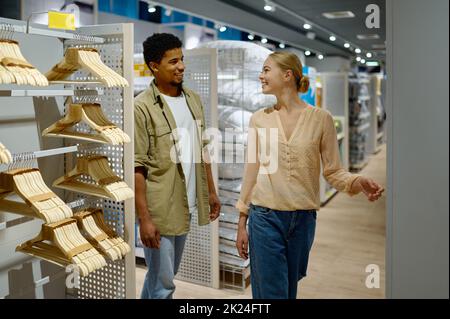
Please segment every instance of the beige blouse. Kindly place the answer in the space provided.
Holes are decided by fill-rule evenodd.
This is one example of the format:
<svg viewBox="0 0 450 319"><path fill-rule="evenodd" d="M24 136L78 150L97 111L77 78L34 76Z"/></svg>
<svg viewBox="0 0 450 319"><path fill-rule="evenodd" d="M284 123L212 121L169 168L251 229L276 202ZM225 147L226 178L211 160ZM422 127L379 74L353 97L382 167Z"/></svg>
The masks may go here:
<svg viewBox="0 0 450 319"><path fill-rule="evenodd" d="M250 203L276 210L287 211L320 209L320 183L321 161L325 179L339 191L354 195L351 191L352 184L359 175L349 173L341 165L337 135L332 114L322 109L309 106L302 111L289 140L286 139L279 113L274 107L260 110L253 114L250 120L244 178L241 191L240 198L236 205L240 212L247 214Z"/></svg>

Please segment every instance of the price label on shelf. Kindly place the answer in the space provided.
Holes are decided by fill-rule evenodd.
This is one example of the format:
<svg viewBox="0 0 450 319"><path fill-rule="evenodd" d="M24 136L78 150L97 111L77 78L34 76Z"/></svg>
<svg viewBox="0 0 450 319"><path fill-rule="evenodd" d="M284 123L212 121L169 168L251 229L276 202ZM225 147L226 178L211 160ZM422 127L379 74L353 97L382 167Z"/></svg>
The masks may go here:
<svg viewBox="0 0 450 319"><path fill-rule="evenodd" d="M70 13L61 12L55 11L49 11L48 14L48 27L54 29L75 30L75 15Z"/></svg>

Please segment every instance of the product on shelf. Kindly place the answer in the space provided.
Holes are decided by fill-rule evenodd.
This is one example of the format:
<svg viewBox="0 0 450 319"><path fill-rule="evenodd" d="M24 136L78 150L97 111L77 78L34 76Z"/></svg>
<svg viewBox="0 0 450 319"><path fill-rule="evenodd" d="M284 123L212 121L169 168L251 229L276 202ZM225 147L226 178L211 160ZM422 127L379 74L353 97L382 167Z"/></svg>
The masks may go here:
<svg viewBox="0 0 450 319"><path fill-rule="evenodd" d="M123 180L114 173L109 165L107 156L91 155L78 158L75 168L63 176L59 178L54 182L53 186L59 188L82 193L103 198L107 198L116 201L123 201L134 197L134 192ZM91 179L88 181L85 179L87 178ZM95 183L91 183L93 179Z"/></svg>
<svg viewBox="0 0 450 319"><path fill-rule="evenodd" d="M42 219L47 223L57 222L72 217L72 211L60 198L47 187L38 169L16 169L0 173L0 208L6 211ZM25 203L4 199L14 193L23 199Z"/></svg>
<svg viewBox="0 0 450 319"><path fill-rule="evenodd" d="M106 87L128 87L129 85L127 80L118 74L103 63L97 50L93 48L68 48L65 53L64 58L61 62L54 66L50 71L46 73L46 76L49 81L57 81L66 79L75 72L83 69L89 72L101 81Z"/></svg>
<svg viewBox="0 0 450 319"><path fill-rule="evenodd" d="M13 40L0 39L0 84L13 84L39 86L48 86L48 82L47 78L25 59L21 52L18 42Z"/></svg>
<svg viewBox="0 0 450 319"><path fill-rule="evenodd" d="M42 132L42 136L47 136L69 138L75 138L77 139L104 143L112 145L118 145L131 142L130 137L119 128L107 119L101 108L101 104L69 104L65 117L53 124ZM98 134L88 134L83 132L79 132L72 129L74 126L80 122L84 122L93 130Z"/></svg>
<svg viewBox="0 0 450 319"><path fill-rule="evenodd" d="M241 41L233 41L222 40L218 41L213 41L200 45L200 47L213 48L220 50L225 50L231 52L231 62L243 63L246 70L257 72L259 73L262 69L264 63L267 58L272 52L268 49L258 45L254 43ZM225 59L219 59L218 64L220 70L225 70L229 68L229 65Z"/></svg>
<svg viewBox="0 0 450 319"><path fill-rule="evenodd" d="M241 78L234 80L226 80L220 81L219 93L219 103L226 105L231 105L239 107L251 112L254 112L262 108L273 106L276 102L275 96L271 95L266 95L262 93L261 83L259 81L257 75L250 78Z"/></svg>
<svg viewBox="0 0 450 319"><path fill-rule="evenodd" d="M8 149L1 143L0 144L0 164L8 164L12 162L13 161L12 156Z"/></svg>
<svg viewBox="0 0 450 319"><path fill-rule="evenodd" d="M31 255L57 264L63 267L73 264L77 265L80 275L83 277L96 270L106 266L106 261L102 255L82 236L79 230L75 219L70 218L65 220L50 224L44 224L40 233L37 237L24 243L16 248L17 251Z"/></svg>
<svg viewBox="0 0 450 319"><path fill-rule="evenodd" d="M77 220L78 226L90 243L105 256L114 261L122 258L131 251L130 246L109 227L105 223L103 217L103 211L100 209L87 209L74 214L74 218Z"/></svg>

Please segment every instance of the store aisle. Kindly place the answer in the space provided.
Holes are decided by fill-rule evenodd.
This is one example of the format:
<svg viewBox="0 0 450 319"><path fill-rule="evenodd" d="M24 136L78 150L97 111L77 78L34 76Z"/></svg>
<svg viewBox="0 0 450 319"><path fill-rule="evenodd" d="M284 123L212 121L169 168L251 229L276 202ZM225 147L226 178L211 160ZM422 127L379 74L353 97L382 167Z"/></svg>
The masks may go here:
<svg viewBox="0 0 450 319"><path fill-rule="evenodd" d="M344 194L338 194L318 213L318 221L315 241L310 259L308 275L299 285L298 298L316 299L331 298L347 299L352 298L385 298L385 195L376 203L369 203L362 194L352 198ZM251 290L249 286L244 293L228 290L218 290L183 282L177 281L177 290L174 297L178 299L217 298L251 298ZM365 175L374 179L382 185L386 185L386 147L383 146L382 150L371 158L368 164L362 172ZM368 289L365 284L367 275L366 268L370 263L378 266L380 270L380 288ZM137 279L136 290L139 297L145 273L145 267L138 266L136 275Z"/></svg>

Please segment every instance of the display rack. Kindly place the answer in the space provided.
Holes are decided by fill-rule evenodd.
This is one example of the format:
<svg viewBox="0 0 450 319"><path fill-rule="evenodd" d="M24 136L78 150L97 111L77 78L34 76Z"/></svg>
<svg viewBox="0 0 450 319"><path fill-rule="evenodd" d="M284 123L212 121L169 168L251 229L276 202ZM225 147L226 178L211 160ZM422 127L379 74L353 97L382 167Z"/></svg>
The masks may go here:
<svg viewBox="0 0 450 319"><path fill-rule="evenodd" d="M318 77L320 84L320 94L319 103L320 107L330 112L334 117L337 134L342 165L345 169L349 168L349 125L348 117L349 119L348 78L347 73L321 72ZM322 206L326 205L333 196L337 194L337 190L332 187L325 179L321 172L320 179L320 200Z"/></svg>
<svg viewBox="0 0 450 319"><path fill-rule="evenodd" d="M381 150L381 148L384 143L384 134L385 126L386 118L385 120L386 112L384 106L382 102L382 82L384 78L382 74L374 74L370 76L370 93L373 99L371 99L370 108L371 120L370 118L371 126L368 137L368 152L372 154L377 153Z"/></svg>
<svg viewBox="0 0 450 319"><path fill-rule="evenodd" d="M371 119L370 105L371 97L369 87L370 82L369 77L365 74L361 73L349 79L349 118L350 158L350 170L357 172L363 169L368 163L368 154L369 132L372 126Z"/></svg>
<svg viewBox="0 0 450 319"><path fill-rule="evenodd" d="M105 63L116 72L123 75L132 86L128 88L105 88L91 76L79 72L70 78L76 82L53 82L48 89L24 89L16 85L11 85L4 89L0 88L0 97L31 97L34 106L38 137L50 123L58 121L65 110L65 103L58 97L70 97L73 102L101 102L103 111L115 125L133 137L132 72L133 64L132 60L133 26L129 24L101 25L80 27L76 33L49 29L40 25L28 25L23 21L0 18L0 30L6 31L11 39L17 33L24 34L23 41L36 41L35 36L62 39L53 50L62 52L69 47L93 47L97 49ZM51 186L56 177L63 175L71 168L77 157L88 154L100 154L108 156L114 173L123 179L130 187L134 188L133 142L122 146L98 145L94 144L88 145L67 139L56 142L44 137L39 137L40 151L23 154L14 154L15 163L25 160L28 165L36 165L35 160L47 185ZM72 290L64 290L67 296L78 298L135 298L135 272L134 253L126 255L124 259L113 262L108 262L107 266L85 277L80 278L80 288ZM134 246L134 201L130 199L123 202L115 202L111 200L97 200L97 206L103 208L105 221L118 234L123 237L130 246ZM28 224L37 221L21 218L1 223L2 232L6 232L7 237L19 231ZM59 191L55 189L56 194L66 202L90 197L67 191ZM10 258L10 269L20 267L21 263L17 257L18 253L9 253L3 258ZM37 278L40 287L53 281L49 278ZM4 249L10 249L14 243L8 242ZM75 130L83 131L87 128L79 127ZM24 239L16 238L18 244ZM0 249L5 244L0 241ZM45 297L41 293L35 297ZM58 61L46 61L51 64ZM30 225L26 229L35 229ZM7 169L4 165L0 170ZM64 269L60 269L65 276Z"/></svg>

